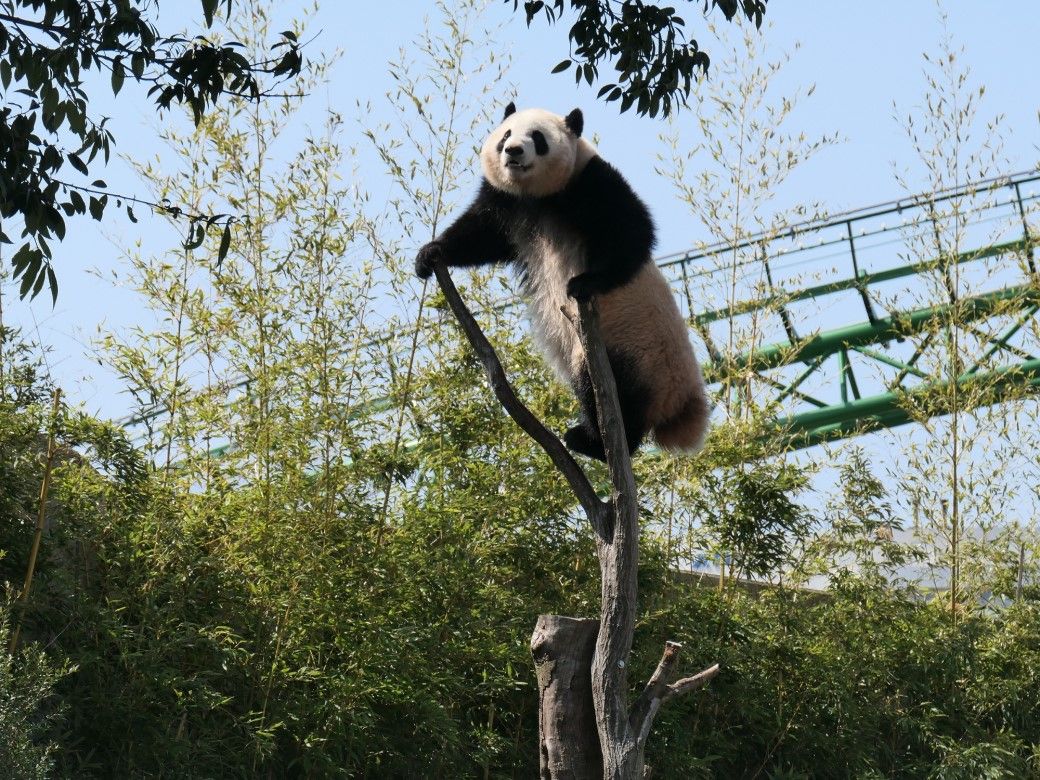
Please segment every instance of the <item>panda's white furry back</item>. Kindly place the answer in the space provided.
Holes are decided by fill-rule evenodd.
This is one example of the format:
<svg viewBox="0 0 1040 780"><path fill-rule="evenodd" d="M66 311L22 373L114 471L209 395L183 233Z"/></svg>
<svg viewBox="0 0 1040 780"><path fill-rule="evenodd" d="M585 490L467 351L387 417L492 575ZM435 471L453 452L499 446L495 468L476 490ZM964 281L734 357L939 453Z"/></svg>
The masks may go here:
<svg viewBox="0 0 1040 780"><path fill-rule="evenodd" d="M415 272L425 279L435 262L463 266L497 262L514 262L522 276L535 337L556 372L573 387L582 409L582 421L567 431L564 438L570 449L603 460L604 454L596 420L595 405L584 357L575 329L560 311L570 297L581 299L596 296L603 337L615 376L630 450L634 451L651 430L660 447L672 450L696 450L703 440L709 412L702 375L689 340L687 328L664 277L653 262L654 226L645 206L618 171L599 157L594 147L582 137L583 119L579 109L564 117L539 109L517 111L509 104L502 124L485 140L480 157L484 180L475 202L439 238L420 249Z"/></svg>

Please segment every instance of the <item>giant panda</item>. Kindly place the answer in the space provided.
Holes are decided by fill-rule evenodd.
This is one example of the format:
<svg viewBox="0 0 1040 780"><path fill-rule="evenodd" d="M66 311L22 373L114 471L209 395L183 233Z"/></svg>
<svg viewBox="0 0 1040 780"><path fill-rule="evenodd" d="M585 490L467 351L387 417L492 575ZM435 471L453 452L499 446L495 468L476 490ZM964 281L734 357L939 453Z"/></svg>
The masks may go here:
<svg viewBox="0 0 1040 780"><path fill-rule="evenodd" d="M564 441L571 450L603 461L605 457L588 370L575 328L560 310L570 298L583 299L596 296L601 332L615 377L629 451L634 453L650 431L661 448L691 452L699 447L705 432L709 410L701 372L689 341L687 329L667 283L652 258L656 230L647 208L620 173L582 136L583 113L577 108L565 117L540 109L517 110L510 102L501 125L488 137L479 153L484 180L472 205L437 238L420 249L414 267L419 278L429 278L437 261L453 267L512 262L519 272L536 341L559 376L571 385L581 407L581 421L565 433Z"/></svg>

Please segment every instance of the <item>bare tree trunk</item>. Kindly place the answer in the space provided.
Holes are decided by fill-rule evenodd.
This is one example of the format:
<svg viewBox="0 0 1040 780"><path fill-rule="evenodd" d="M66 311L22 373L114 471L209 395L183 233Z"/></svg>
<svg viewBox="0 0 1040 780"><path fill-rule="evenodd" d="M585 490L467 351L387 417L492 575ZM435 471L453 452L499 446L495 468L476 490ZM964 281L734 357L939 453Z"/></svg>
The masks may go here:
<svg viewBox="0 0 1040 780"><path fill-rule="evenodd" d="M681 645L668 641L655 673L630 708L627 674L637 612L638 528L638 497L613 375L598 329L598 318L593 300L563 310L579 332L589 368L612 487L611 502L603 502L564 445L517 398L492 347L461 299L445 266L439 263L433 268L448 304L484 366L494 392L512 418L543 448L572 487L596 534L601 571L601 613L599 621L540 615L531 643L538 677L541 766L542 780L601 778L608 780L641 780L644 776L644 749L652 723L661 705L671 697L700 688L720 671L717 664L694 676L673 682Z"/></svg>
<svg viewBox="0 0 1040 780"><path fill-rule="evenodd" d="M602 775L602 757L593 700L591 669L599 625L597 620L550 615L542 615L538 618L531 642L539 693L540 780L598 780Z"/></svg>
<svg viewBox="0 0 1040 780"><path fill-rule="evenodd" d="M603 757L603 777L614 779L640 778L643 774L643 740L638 739L629 721L627 672L637 613L638 529L638 497L612 370L598 328L598 316L593 301L579 303L577 315L567 312L578 330L593 386L599 424L612 486L611 521L596 541L601 572L601 606L600 625L592 668L593 692Z"/></svg>

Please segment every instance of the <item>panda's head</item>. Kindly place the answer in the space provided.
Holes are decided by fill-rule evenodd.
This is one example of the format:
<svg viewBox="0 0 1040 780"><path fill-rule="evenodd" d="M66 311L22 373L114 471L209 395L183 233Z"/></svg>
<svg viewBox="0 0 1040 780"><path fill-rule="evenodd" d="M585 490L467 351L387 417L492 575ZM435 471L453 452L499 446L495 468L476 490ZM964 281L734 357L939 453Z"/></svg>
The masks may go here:
<svg viewBox="0 0 1040 780"><path fill-rule="evenodd" d="M540 109L517 111L511 102L506 108L503 123L491 133L481 149L481 162L484 175L490 184L498 189L515 195L541 197L553 194L563 189L574 174L581 170L595 152L592 146L581 137L583 126L582 112L577 108L565 117Z"/></svg>

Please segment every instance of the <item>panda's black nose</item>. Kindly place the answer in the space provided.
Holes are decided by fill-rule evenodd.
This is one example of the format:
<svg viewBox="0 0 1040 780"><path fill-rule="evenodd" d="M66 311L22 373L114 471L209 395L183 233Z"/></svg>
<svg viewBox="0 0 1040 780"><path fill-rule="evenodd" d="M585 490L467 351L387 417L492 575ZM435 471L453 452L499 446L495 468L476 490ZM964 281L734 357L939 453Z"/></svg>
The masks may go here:
<svg viewBox="0 0 1040 780"><path fill-rule="evenodd" d="M523 146L509 146L504 149L505 153L511 157L517 157L523 154Z"/></svg>

